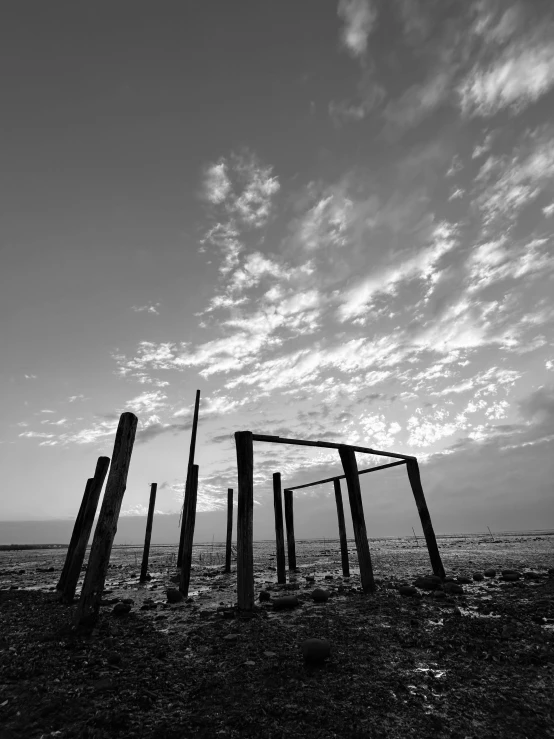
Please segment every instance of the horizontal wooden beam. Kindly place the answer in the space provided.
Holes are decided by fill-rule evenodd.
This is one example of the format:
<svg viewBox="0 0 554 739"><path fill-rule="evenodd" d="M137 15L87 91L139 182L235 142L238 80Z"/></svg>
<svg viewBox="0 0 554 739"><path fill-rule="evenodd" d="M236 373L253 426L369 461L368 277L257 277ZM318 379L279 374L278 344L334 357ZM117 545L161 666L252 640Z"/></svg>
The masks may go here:
<svg viewBox="0 0 554 739"><path fill-rule="evenodd" d="M264 442L279 443L319 447L337 449L345 447L357 452L389 457L405 460L417 460L414 456L382 451L363 447L346 444L342 444L330 442L313 441L285 438L274 436L258 434L252 434L252 440Z"/></svg>
<svg viewBox="0 0 554 739"><path fill-rule="evenodd" d="M309 487L331 482L338 480L345 479L346 475L340 475L296 486L287 486L287 489L292 490L296 490ZM360 475L379 470L394 467L400 465L406 464L406 460L401 460L392 463L376 466L358 471L359 476Z"/></svg>

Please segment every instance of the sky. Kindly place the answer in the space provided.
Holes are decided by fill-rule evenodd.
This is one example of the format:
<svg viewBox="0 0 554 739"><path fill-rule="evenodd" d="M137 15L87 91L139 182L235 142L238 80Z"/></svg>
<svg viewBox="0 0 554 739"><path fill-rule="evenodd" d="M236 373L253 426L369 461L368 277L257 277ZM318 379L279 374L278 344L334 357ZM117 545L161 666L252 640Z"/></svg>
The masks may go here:
<svg viewBox="0 0 554 739"><path fill-rule="evenodd" d="M152 2L138 1L79 3L11 3L0 29L1 122L0 325L2 399L0 521L74 518L98 455L111 455L119 414L132 410L140 421L121 515L145 515L151 481L158 483L156 514L171 516L181 509L195 391L202 391L196 460L200 466L198 511L224 515L228 487L237 488L234 431L354 444L417 456L432 520L440 532L554 527L554 428L554 8L550 0L351 0ZM280 471L285 487L342 473L337 451L255 443L255 534L272 530L272 473ZM360 477L369 534L396 535L421 530L404 466ZM334 535L336 524L332 484L296 492L300 536ZM388 460L358 454L359 469Z"/></svg>

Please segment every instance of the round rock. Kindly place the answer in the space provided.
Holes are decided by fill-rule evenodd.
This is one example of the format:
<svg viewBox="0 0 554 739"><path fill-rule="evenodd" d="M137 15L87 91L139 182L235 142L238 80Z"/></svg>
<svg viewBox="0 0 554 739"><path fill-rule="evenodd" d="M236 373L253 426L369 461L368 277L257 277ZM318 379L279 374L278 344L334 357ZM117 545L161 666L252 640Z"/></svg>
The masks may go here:
<svg viewBox="0 0 554 739"><path fill-rule="evenodd" d="M272 601L274 611L275 610L282 610L291 609L297 607L299 604L298 597L289 595L277 598Z"/></svg>
<svg viewBox="0 0 554 739"><path fill-rule="evenodd" d="M116 616L121 617L127 615L131 610L131 605L127 603L117 603L112 610L112 613Z"/></svg>
<svg viewBox="0 0 554 739"><path fill-rule="evenodd" d="M183 600L184 596L180 590L171 588L167 590L167 601L170 603L177 603Z"/></svg>
<svg viewBox="0 0 554 739"><path fill-rule="evenodd" d="M304 641L301 646L302 652L306 663L311 665L322 664L330 655L331 647L329 641L323 639L311 638Z"/></svg>
<svg viewBox="0 0 554 739"><path fill-rule="evenodd" d="M488 578L494 578L496 575L496 570L492 568L489 568L484 571L484 576Z"/></svg>
<svg viewBox="0 0 554 739"><path fill-rule="evenodd" d="M317 588L312 592L311 596L314 602L318 603L322 603L327 602L330 596L329 592L321 588Z"/></svg>
<svg viewBox="0 0 554 739"><path fill-rule="evenodd" d="M416 596L418 591L415 587L407 585L403 585L399 586L398 591L401 595L406 596Z"/></svg>
<svg viewBox="0 0 554 739"><path fill-rule="evenodd" d="M462 584L471 584L472 580L468 577L464 576L459 576L457 579L457 583Z"/></svg>
<svg viewBox="0 0 554 739"><path fill-rule="evenodd" d="M484 576L482 573L478 572L474 572L472 576L474 581L482 581L484 580Z"/></svg>
<svg viewBox="0 0 554 739"><path fill-rule="evenodd" d="M270 600L271 596L269 592L265 590L261 590L259 594L259 601L262 602L267 602Z"/></svg>

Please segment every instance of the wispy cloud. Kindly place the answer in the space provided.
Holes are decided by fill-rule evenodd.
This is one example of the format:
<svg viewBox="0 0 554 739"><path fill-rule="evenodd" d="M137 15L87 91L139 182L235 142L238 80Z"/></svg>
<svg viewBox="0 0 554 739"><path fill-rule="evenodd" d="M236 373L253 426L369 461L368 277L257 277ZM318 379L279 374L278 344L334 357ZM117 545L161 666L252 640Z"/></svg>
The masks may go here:
<svg viewBox="0 0 554 739"><path fill-rule="evenodd" d="M132 306L132 310L135 312L140 313L144 312L156 315L159 315L159 308L161 304L159 303L151 303L141 306Z"/></svg>
<svg viewBox="0 0 554 739"><path fill-rule="evenodd" d="M377 17L377 12L373 0L339 0L338 7L338 14L344 22L344 26L341 32L341 39L343 44L349 53L355 57L361 57L366 51L368 43L368 38L375 24Z"/></svg>

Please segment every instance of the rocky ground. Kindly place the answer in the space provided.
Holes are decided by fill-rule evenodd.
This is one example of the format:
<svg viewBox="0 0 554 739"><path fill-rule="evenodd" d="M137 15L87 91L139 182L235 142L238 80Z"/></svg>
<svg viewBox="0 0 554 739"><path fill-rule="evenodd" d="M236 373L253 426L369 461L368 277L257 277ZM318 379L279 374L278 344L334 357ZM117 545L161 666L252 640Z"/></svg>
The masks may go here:
<svg viewBox="0 0 554 739"><path fill-rule="evenodd" d="M54 590L64 558L63 550L0 551L0 739L11 737L147 737L257 737L353 737L456 737L460 739L497 737L554 737L554 536L442 540L438 541L450 581L440 585L421 577L430 573L426 549L404 539L370 542L378 590L373 596L361 593L355 568L350 579L343 579L336 543L308 542L298 546L298 570L284 587L276 585L271 543L256 545L256 596L264 593L251 619L235 612L235 575L223 575L220 550L198 548L189 598L168 603L167 590L176 587L173 549L152 549L150 582L139 586L140 550L114 548L100 621L91 633L79 633L71 626L74 607L58 604ZM306 639L320 639L321 661L306 660L302 648ZM282 596L292 596L291 608L279 608ZM326 594L314 601L315 590L324 590ZM488 567L496 570L495 576L483 576Z"/></svg>

